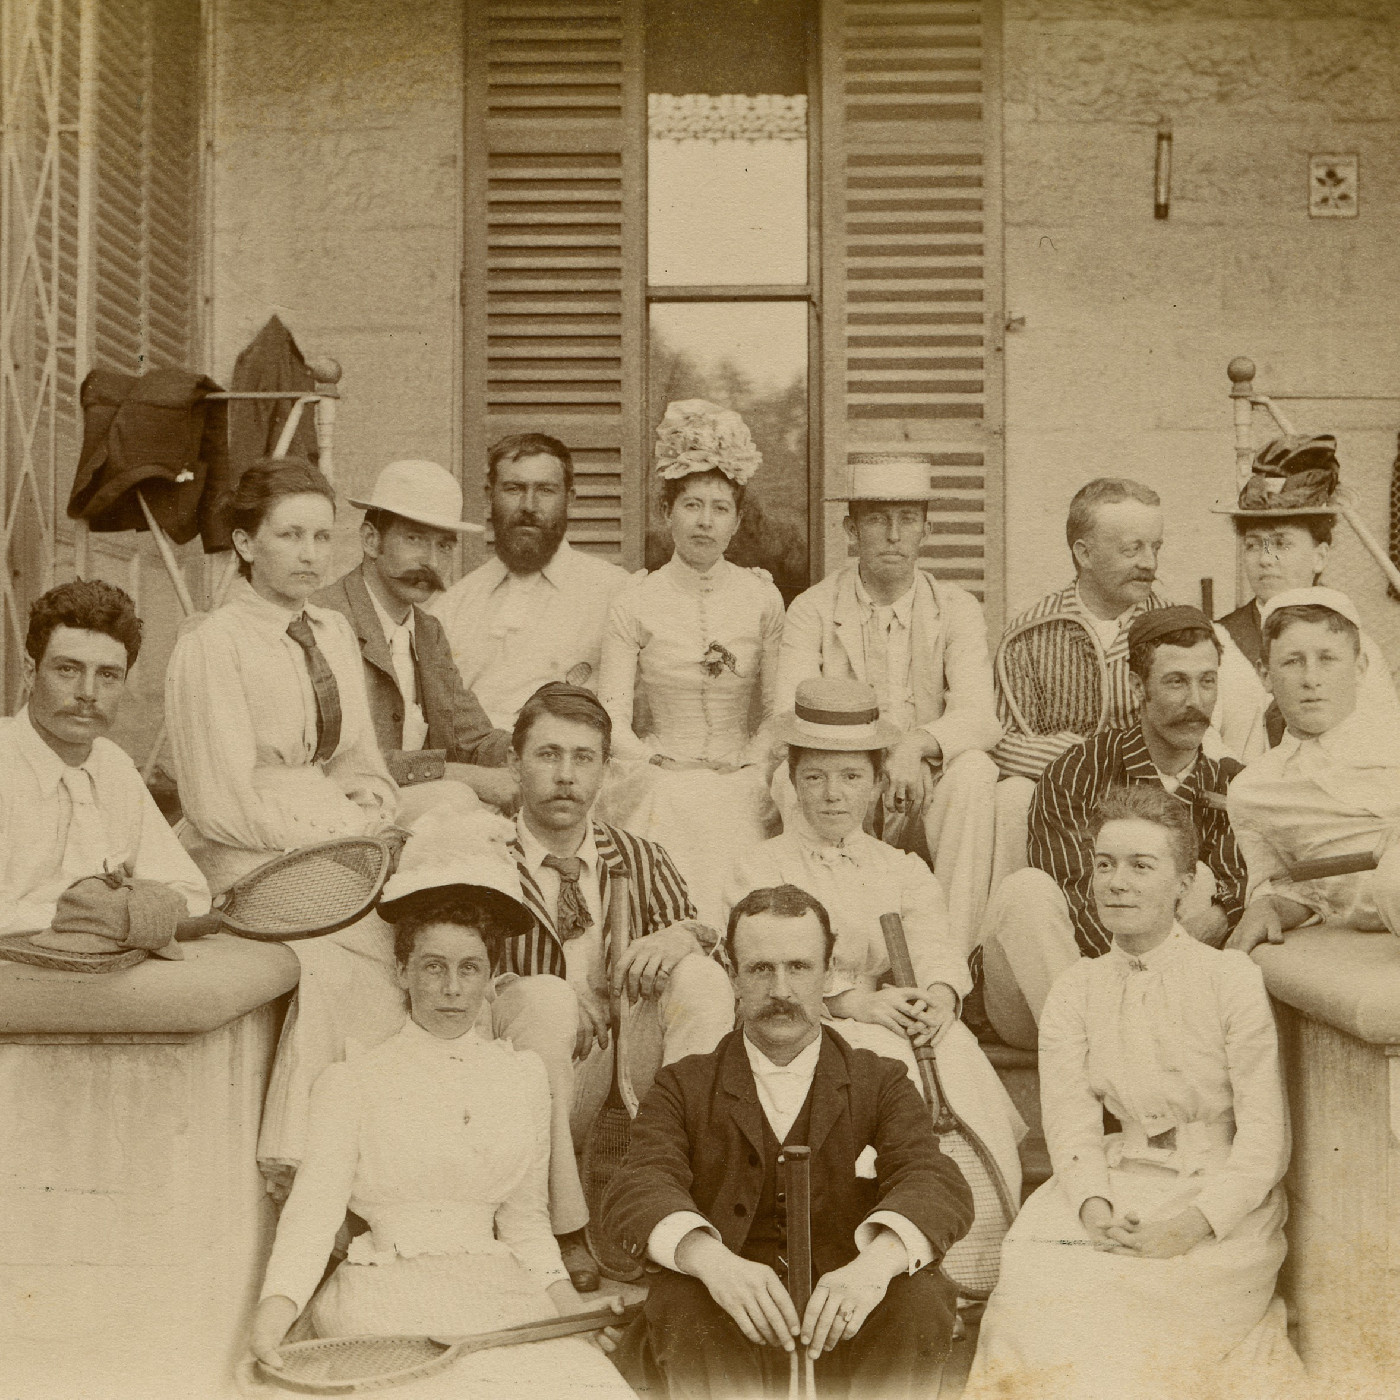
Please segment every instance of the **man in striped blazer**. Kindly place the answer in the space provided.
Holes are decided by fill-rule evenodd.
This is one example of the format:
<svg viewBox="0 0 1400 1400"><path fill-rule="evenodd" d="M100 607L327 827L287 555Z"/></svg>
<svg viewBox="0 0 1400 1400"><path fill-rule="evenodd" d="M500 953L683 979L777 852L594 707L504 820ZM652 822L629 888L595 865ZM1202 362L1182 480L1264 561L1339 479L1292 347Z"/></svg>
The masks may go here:
<svg viewBox="0 0 1400 1400"><path fill-rule="evenodd" d="M608 1094L614 1065L609 1029L613 996L626 994L626 1063L637 1095L645 1093L660 1066L692 1054L708 1054L734 1024L734 1000L716 932L699 923L682 877L662 846L593 819L591 811L604 777L611 744L611 720L591 691L553 682L538 689L523 705L514 726L510 767L520 784L521 804L513 847L525 901L537 916L532 933L511 943L497 984L493 1021L497 1034L540 1055L549 1077L554 1109L550 1189L552 1222L574 1285L586 1292L598 1286L598 1271L582 1237L588 1214L574 1153ZM627 891L626 948L611 947L609 924L620 876Z"/></svg>
<svg viewBox="0 0 1400 1400"><path fill-rule="evenodd" d="M1099 918L1092 890L1093 854L1089 828L1095 805L1111 786L1157 782L1190 807L1201 853L1195 881L1180 909L1180 922L1196 939L1221 947L1243 912L1247 873L1224 807L1227 785L1242 766L1228 757L1212 760L1200 748L1216 703L1222 647L1212 622L1195 607L1167 606L1143 611L1132 621L1125 638L1131 690L1141 718L1134 725L1106 730L1068 749L1049 765L1035 787L1027 829L1030 866L1005 878L989 906L983 941L984 992L989 1019L1007 1043L1034 1048L1040 1009L1055 977L1081 956L1096 957L1107 951L1113 940Z"/></svg>

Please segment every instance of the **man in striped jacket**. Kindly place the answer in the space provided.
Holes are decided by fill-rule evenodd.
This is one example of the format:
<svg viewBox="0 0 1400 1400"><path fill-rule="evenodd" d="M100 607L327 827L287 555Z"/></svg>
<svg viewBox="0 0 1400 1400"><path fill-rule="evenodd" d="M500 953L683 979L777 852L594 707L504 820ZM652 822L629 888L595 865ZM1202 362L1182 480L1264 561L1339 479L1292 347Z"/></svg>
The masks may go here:
<svg viewBox="0 0 1400 1400"><path fill-rule="evenodd" d="M598 1287L598 1271L582 1235L589 1216L574 1153L609 1093L614 1062L609 1030L613 996L620 990L627 998L626 1062L636 1094L644 1095L660 1067L690 1054L709 1054L734 1024L734 999L716 931L699 923L682 877L662 846L591 818L592 807L603 780L611 744L611 720L593 693L566 683L541 686L523 705L514 726L510 767L520 786L522 804L512 845L525 901L537 917L532 933L511 943L496 988L493 1023L497 1035L541 1055L554 1097L550 1183L551 1219L571 1278L582 1292ZM611 947L610 922L620 881L627 895L626 947Z"/></svg>
<svg viewBox="0 0 1400 1400"><path fill-rule="evenodd" d="M1124 639L1137 724L1106 730L1071 746L1048 766L1035 788L1027 829L1030 867L1008 876L994 896L983 929L984 992L989 1019L1007 1043L1034 1048L1040 1008L1055 977L1081 956L1098 957L1113 941L1099 918L1092 891L1093 859L1090 820L1100 798L1114 785L1158 783L1190 807L1201 851L1196 880L1180 908L1180 923L1197 939L1221 947L1243 911L1247 873L1225 810L1226 785L1242 766L1228 757L1213 761L1200 748L1216 703L1222 647L1210 620L1196 608L1165 605L1138 613Z"/></svg>

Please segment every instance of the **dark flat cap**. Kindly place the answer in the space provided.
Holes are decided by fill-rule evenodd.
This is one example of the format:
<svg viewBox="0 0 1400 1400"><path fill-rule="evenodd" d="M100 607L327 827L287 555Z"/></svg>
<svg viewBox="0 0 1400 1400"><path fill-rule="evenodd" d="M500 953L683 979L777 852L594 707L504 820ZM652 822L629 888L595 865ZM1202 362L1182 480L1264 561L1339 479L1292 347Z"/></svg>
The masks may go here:
<svg viewBox="0 0 1400 1400"><path fill-rule="evenodd" d="M1213 624L1206 614L1196 607L1183 605L1174 605L1156 609L1151 609L1139 615L1130 625L1128 639L1130 649L1156 640L1166 635L1190 629L1203 629L1213 634Z"/></svg>

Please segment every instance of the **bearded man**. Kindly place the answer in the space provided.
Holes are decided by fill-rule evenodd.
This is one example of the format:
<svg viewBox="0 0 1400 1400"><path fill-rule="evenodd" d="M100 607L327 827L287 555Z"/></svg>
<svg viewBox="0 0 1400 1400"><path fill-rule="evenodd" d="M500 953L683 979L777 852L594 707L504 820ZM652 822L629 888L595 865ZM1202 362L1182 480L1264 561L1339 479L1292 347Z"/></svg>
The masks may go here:
<svg viewBox="0 0 1400 1400"><path fill-rule="evenodd" d="M543 685L561 681L590 688L596 683L604 628L611 602L629 575L620 567L573 549L565 538L570 503L574 497L574 469L569 449L557 439L543 434L522 434L501 439L489 450L487 484L496 555L446 591L430 609L442 623L463 682L475 695L495 728L510 731L522 704Z"/></svg>

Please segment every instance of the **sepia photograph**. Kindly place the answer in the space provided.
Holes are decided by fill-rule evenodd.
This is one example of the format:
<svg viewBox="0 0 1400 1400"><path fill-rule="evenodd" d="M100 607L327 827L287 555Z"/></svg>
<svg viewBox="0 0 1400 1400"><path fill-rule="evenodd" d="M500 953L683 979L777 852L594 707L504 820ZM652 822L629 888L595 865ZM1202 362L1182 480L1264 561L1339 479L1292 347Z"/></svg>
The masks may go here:
<svg viewBox="0 0 1400 1400"><path fill-rule="evenodd" d="M381 1392L433 1400L1394 1400L1400 1369L1400 0L0 0L0 1400L259 1400Z"/></svg>

